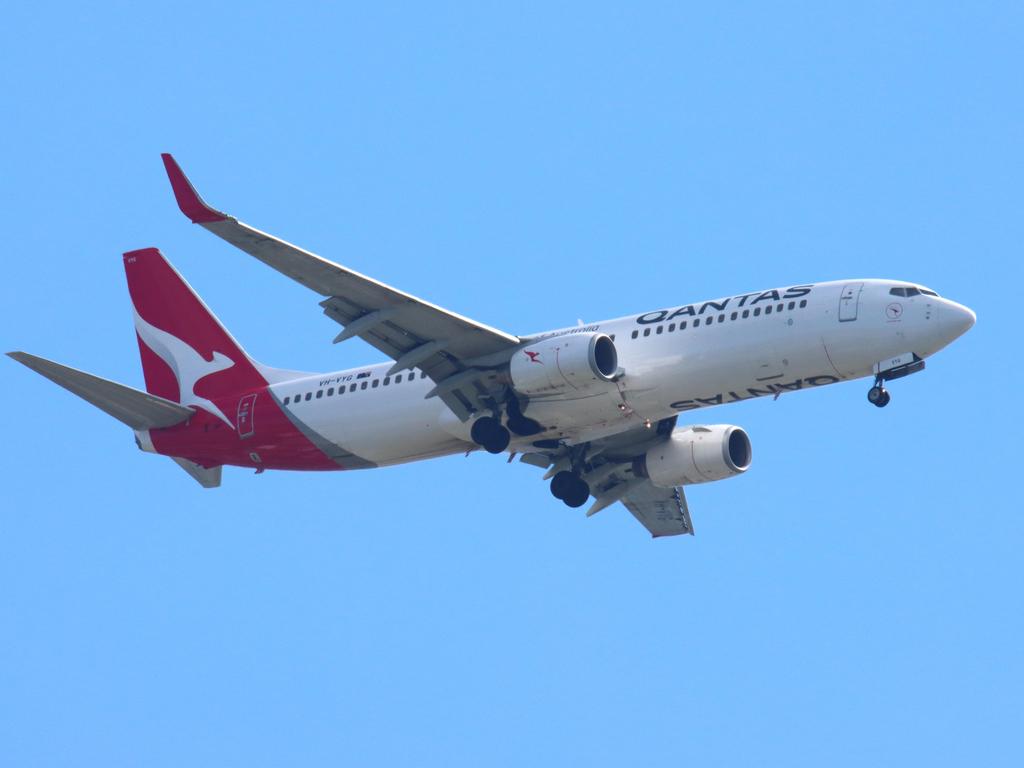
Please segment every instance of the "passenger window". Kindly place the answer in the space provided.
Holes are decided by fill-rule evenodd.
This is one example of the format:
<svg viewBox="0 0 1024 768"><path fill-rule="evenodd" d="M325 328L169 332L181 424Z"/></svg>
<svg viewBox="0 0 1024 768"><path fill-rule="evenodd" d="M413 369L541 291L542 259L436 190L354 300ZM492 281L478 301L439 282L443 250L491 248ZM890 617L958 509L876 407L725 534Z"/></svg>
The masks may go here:
<svg viewBox="0 0 1024 768"><path fill-rule="evenodd" d="M774 308L770 305L769 305L765 307L765 314L767 315L772 313L773 309Z"/></svg>
<svg viewBox="0 0 1024 768"><path fill-rule="evenodd" d="M352 383L349 388L349 392L354 392L357 388L358 385L356 383Z"/></svg>
<svg viewBox="0 0 1024 768"><path fill-rule="evenodd" d="M649 328L645 328L643 332L644 337L648 337L651 333L651 329Z"/></svg>
<svg viewBox="0 0 1024 768"><path fill-rule="evenodd" d="M804 299L800 301L799 306L801 308L805 308L807 305L807 301L808 300Z"/></svg>
<svg viewBox="0 0 1024 768"><path fill-rule="evenodd" d="M687 325L686 321L684 321L680 323L679 328L681 330L685 330L687 326Z"/></svg>
<svg viewBox="0 0 1024 768"><path fill-rule="evenodd" d="M664 330L664 326L660 325L656 327L656 334L662 334Z"/></svg>
<svg viewBox="0 0 1024 768"><path fill-rule="evenodd" d="M616 341L615 340L615 334L611 334L609 337L612 342Z"/></svg>
<svg viewBox="0 0 1024 768"><path fill-rule="evenodd" d="M749 316L749 311L748 309L744 309L742 313L742 318L746 320Z"/></svg>
<svg viewBox="0 0 1024 768"><path fill-rule="evenodd" d="M668 332L671 332L675 331L676 325L675 323L671 323L668 327Z"/></svg>
<svg viewBox="0 0 1024 768"><path fill-rule="evenodd" d="M328 387L327 394L328 397L333 396L335 391L333 387L329 388Z"/></svg>
<svg viewBox="0 0 1024 768"><path fill-rule="evenodd" d="M791 311L795 309L796 303L791 301L788 305L788 310Z"/></svg>
<svg viewBox="0 0 1024 768"><path fill-rule="evenodd" d="M755 317L760 316L761 311L761 307L758 307L754 309L753 314Z"/></svg>
<svg viewBox="0 0 1024 768"><path fill-rule="evenodd" d="M378 387L380 382L379 381L378 379L374 379L372 383L373 388L377 388Z"/></svg>
<svg viewBox="0 0 1024 768"><path fill-rule="evenodd" d="M313 393L309 392L305 394L305 401L310 401L312 398L312 394Z"/></svg>
<svg viewBox="0 0 1024 768"><path fill-rule="evenodd" d="M426 372L425 371L421 371L420 376L421 379L425 379L427 376Z"/></svg>
<svg viewBox="0 0 1024 768"><path fill-rule="evenodd" d="M732 312L730 318L731 322L736 320L738 316L738 312Z"/></svg>
<svg viewBox="0 0 1024 768"><path fill-rule="evenodd" d="M316 393L316 397L317 399L321 399L323 396L323 390L318 390Z"/></svg>
<svg viewBox="0 0 1024 768"><path fill-rule="evenodd" d="M395 383L398 384L402 382L403 376L402 374L398 374L395 378Z"/></svg>
<svg viewBox="0 0 1024 768"><path fill-rule="evenodd" d="M390 383L390 377L385 377L383 381L384 386L388 386Z"/></svg>
<svg viewBox="0 0 1024 768"><path fill-rule="evenodd" d="M361 384L360 389L365 391L368 387L368 382L364 381Z"/></svg>
<svg viewBox="0 0 1024 768"><path fill-rule="evenodd" d="M631 334L631 339L635 339L639 336L639 331L637 330L633 330Z"/></svg>
<svg viewBox="0 0 1024 768"><path fill-rule="evenodd" d="M724 322L725 318L725 314L723 313L718 316L718 322L720 323Z"/></svg>
<svg viewBox="0 0 1024 768"><path fill-rule="evenodd" d="M776 312L782 312L784 309L784 304L779 303L776 307Z"/></svg>
<svg viewBox="0 0 1024 768"><path fill-rule="evenodd" d="M283 405L288 405L290 401L290 397L288 396L286 396L283 401Z"/></svg>

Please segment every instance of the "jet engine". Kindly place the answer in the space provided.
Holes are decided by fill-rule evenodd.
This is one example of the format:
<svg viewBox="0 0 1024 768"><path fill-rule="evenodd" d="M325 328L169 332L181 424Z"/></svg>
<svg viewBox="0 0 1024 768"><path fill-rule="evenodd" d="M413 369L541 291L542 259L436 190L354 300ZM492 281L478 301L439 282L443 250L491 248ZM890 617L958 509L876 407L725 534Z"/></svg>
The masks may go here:
<svg viewBox="0 0 1024 768"><path fill-rule="evenodd" d="M645 455L634 461L634 473L640 477L649 478L654 485L665 488L720 480L743 473L750 467L752 452L749 437L743 429L729 425L688 426L674 430L669 439L650 448Z"/></svg>
<svg viewBox="0 0 1024 768"><path fill-rule="evenodd" d="M534 343L515 353L510 364L510 371L513 387L519 392L526 395L544 395L579 392L610 383L618 370L618 357L614 342L604 333L592 333L569 334L547 338Z"/></svg>

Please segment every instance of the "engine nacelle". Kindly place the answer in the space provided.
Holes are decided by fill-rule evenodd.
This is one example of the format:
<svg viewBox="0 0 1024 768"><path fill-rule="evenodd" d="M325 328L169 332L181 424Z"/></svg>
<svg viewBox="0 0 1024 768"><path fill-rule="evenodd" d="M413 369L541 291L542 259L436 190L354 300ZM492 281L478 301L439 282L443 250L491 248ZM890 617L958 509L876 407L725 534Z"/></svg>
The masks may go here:
<svg viewBox="0 0 1024 768"><path fill-rule="evenodd" d="M599 385L606 385L612 381L618 369L618 357L614 342L605 334L592 332L557 336L541 340L515 353L510 363L510 371L513 387L519 392L526 395L544 395L587 390Z"/></svg>
<svg viewBox="0 0 1024 768"><path fill-rule="evenodd" d="M752 456L750 440L745 431L739 427L728 425L709 425L680 428L672 432L669 439L649 449L646 454L634 462L634 471L636 475L650 479L654 485L665 488L720 480L740 474L746 471L750 465Z"/></svg>

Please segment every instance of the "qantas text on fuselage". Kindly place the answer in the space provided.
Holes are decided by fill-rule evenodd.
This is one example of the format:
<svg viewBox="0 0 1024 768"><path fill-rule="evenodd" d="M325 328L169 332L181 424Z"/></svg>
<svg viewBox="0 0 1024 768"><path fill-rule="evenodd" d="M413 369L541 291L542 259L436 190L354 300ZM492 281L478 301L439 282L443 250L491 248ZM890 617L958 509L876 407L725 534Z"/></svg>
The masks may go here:
<svg viewBox="0 0 1024 768"><path fill-rule="evenodd" d="M331 373L311 374L268 367L250 358L159 251L150 247L123 255L146 387L144 392L20 351L8 354L130 426L141 449L171 457L205 488L219 485L224 464L256 469L329 470L381 467L479 449L510 455L545 470L554 496L574 508L591 501L588 516L620 501L655 537L693 532L684 486L733 477L748 470L752 455L750 439L740 427L726 424L680 424L680 413L762 397L776 397L840 382L869 377L868 402L879 408L890 402L884 383L923 370L926 359L966 332L976 321L971 310L915 283L897 280L855 279L793 285L651 311L638 315L523 336L500 331L429 303L263 233L205 204L170 155L162 156L178 206L190 220L321 295L322 311L340 326L336 344L358 336L392 361Z"/></svg>

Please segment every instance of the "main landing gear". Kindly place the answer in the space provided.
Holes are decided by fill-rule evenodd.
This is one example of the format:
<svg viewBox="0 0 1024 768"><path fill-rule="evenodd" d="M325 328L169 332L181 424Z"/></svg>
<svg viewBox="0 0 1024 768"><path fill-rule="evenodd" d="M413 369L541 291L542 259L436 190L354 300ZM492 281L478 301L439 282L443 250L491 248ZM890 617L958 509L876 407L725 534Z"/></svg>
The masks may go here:
<svg viewBox="0 0 1024 768"><path fill-rule="evenodd" d="M514 395L509 397L506 406L508 417L507 425L510 432L523 437L535 435L544 431L543 426L535 420L523 415L522 406L518 398Z"/></svg>
<svg viewBox="0 0 1024 768"><path fill-rule="evenodd" d="M568 506L572 508L581 507L588 500L590 493L589 485L578 475L569 471L560 471L552 479L550 487L552 495L561 500Z"/></svg>
<svg viewBox="0 0 1024 768"><path fill-rule="evenodd" d="M471 429L471 439L490 453L495 454L501 453L508 447L511 437L509 430L505 428L497 418L487 416L476 419Z"/></svg>
<svg viewBox="0 0 1024 768"><path fill-rule="evenodd" d="M882 408L889 404L891 398L890 393L883 387L883 378L877 377L874 386L870 387L867 397L868 401L877 407Z"/></svg>
<svg viewBox="0 0 1024 768"><path fill-rule="evenodd" d="M471 429L471 439L490 453L495 454L501 453L508 448L512 434L522 437L532 436L544 431L543 426L535 420L523 415L521 403L513 396L508 399L506 409L508 414L507 427L502 424L499 418L500 411L496 411L494 416L485 416L476 420Z"/></svg>

